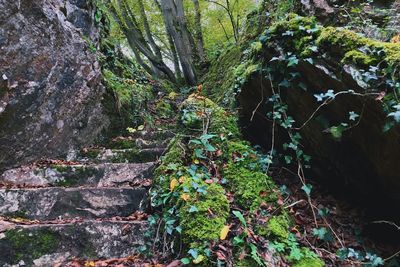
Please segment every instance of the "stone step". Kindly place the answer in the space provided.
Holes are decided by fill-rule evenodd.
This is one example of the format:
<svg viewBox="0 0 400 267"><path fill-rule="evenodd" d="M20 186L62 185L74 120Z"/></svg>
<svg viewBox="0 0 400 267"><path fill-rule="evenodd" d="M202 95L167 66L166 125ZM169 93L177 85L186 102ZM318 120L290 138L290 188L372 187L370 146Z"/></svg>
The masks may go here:
<svg viewBox="0 0 400 267"><path fill-rule="evenodd" d="M149 162L147 163L108 163L84 165L53 165L41 167L33 166L25 166L7 171L0 175L0 183L4 185L13 186L44 187L42 186L98 186L103 187L135 185L142 183L144 179L151 177L153 171L155 167L156 162Z"/></svg>
<svg viewBox="0 0 400 267"><path fill-rule="evenodd" d="M167 147L156 147L158 148L136 149L137 148L131 149L98 149L94 148L88 149L82 156L90 159L95 162L102 162L125 163L143 163L148 162L157 161L162 154L163 154Z"/></svg>
<svg viewBox="0 0 400 267"><path fill-rule="evenodd" d="M147 222L141 221L86 221L82 222L59 224L35 225L10 225L8 230L0 234L0 266L55 266L75 257L83 259L117 258L126 257L138 253L140 247L144 245L144 234L148 229Z"/></svg>
<svg viewBox="0 0 400 267"><path fill-rule="evenodd" d="M0 216L9 217L16 217L29 220L50 220L82 217L85 218L104 218L116 216L126 217L137 211L141 208L141 204L146 205L145 201L148 189L144 187L136 188L86 188L80 187L74 188L53 187L49 188L13 189L0 189Z"/></svg>
<svg viewBox="0 0 400 267"><path fill-rule="evenodd" d="M166 147L171 139L157 140L147 140L143 138L137 137L139 138L125 137L120 136L122 137L117 137L110 141L105 145L106 148L111 149L129 149L133 148L142 149L151 148Z"/></svg>
<svg viewBox="0 0 400 267"><path fill-rule="evenodd" d="M152 130L150 131L138 131L130 135L133 139L139 138L147 140L164 140L173 138L175 135L172 131L168 130Z"/></svg>

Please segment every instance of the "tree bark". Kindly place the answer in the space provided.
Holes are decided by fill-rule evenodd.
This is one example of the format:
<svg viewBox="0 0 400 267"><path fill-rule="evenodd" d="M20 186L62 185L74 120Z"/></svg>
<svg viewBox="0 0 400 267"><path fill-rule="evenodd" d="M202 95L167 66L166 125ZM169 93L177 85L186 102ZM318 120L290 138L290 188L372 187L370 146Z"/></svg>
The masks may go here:
<svg viewBox="0 0 400 267"><path fill-rule="evenodd" d="M169 29L169 33L175 44L176 49L179 57L182 68L183 74L187 84L192 85L196 85L197 79L194 68L192 59L193 55L193 51L191 45L190 34L187 27L186 20L184 13L183 4L182 0L164 0L160 3L164 19L167 28Z"/></svg>
<svg viewBox="0 0 400 267"><path fill-rule="evenodd" d="M167 78L171 81L175 83L176 81L174 73L168 67L163 61L161 57L154 53L147 43L142 33L139 28L135 17L124 0L117 0L117 4L122 16L119 15L117 10L114 5L110 5L110 11L116 21L119 25L121 29L126 37L130 46L134 53L140 52L142 54L147 58L154 68L165 74ZM142 64L139 62L137 63L141 64L147 72L150 68L144 64L143 60L141 60ZM153 71L148 74L157 74Z"/></svg>
<svg viewBox="0 0 400 267"><path fill-rule="evenodd" d="M204 41L201 23L201 12L200 5L198 0L192 0L193 3L195 8L195 34L196 42L195 42L199 57L202 62L205 62L206 60L205 52L204 47Z"/></svg>
<svg viewBox="0 0 400 267"><path fill-rule="evenodd" d="M157 44L156 44L152 35L150 27L145 10L143 2L143 0L138 0L139 7L141 16L143 20L143 24L145 31L147 39L154 52L157 56L157 57L162 58L161 50Z"/></svg>

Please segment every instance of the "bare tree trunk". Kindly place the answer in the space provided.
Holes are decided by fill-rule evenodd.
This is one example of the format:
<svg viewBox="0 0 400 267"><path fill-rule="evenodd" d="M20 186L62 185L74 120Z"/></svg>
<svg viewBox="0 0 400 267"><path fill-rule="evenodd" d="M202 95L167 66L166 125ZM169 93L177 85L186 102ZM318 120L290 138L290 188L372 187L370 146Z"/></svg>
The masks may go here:
<svg viewBox="0 0 400 267"><path fill-rule="evenodd" d="M144 37L137 24L136 19L134 15L130 10L125 0L117 0L118 9L121 11L122 16L119 15L115 6L110 4L110 11L116 21L119 25L121 29L126 37L130 46L135 54L139 52L145 56L150 62L154 69L158 70L166 75L170 81L175 83L176 81L174 73L168 67L163 61L162 56L155 54L149 46ZM140 57L138 63L142 65L150 74L158 74L154 71L149 72L149 66L143 63Z"/></svg>
<svg viewBox="0 0 400 267"><path fill-rule="evenodd" d="M180 61L182 68L183 74L187 84L192 85L196 85L197 79L194 69L193 62L192 63L193 52L191 44L190 35L187 27L186 20L184 13L183 4L182 0L161 0L161 6L165 23L169 30L172 38L174 41L175 45Z"/></svg>
<svg viewBox="0 0 400 267"><path fill-rule="evenodd" d="M206 60L205 52L204 47L204 41L201 23L201 12L200 5L198 0L192 0L193 3L195 8L195 33L196 43L195 41L197 51L200 59L203 62L207 61Z"/></svg>
<svg viewBox="0 0 400 267"><path fill-rule="evenodd" d="M143 19L143 23L146 34L147 39L154 52L157 56L157 57L162 58L161 50L160 49L155 42L152 35L150 27L148 21L143 2L143 0L138 0L139 6L140 11L142 19Z"/></svg>
<svg viewBox="0 0 400 267"><path fill-rule="evenodd" d="M176 48L174 41L172 37L172 32L168 25L165 21L165 17L164 19L164 22L165 30L167 34L167 37L171 53L175 71L176 75L176 76L178 80L182 78L182 74L181 69L179 58L177 53ZM154 0L154 2L162 14L163 14L163 11L161 5L158 1L159 0Z"/></svg>

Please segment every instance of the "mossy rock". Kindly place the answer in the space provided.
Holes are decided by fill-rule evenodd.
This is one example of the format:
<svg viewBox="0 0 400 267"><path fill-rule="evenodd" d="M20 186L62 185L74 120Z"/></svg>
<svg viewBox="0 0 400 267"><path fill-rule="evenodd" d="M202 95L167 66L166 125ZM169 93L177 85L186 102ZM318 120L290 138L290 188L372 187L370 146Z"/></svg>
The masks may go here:
<svg viewBox="0 0 400 267"><path fill-rule="evenodd" d="M228 48L220 55L216 59L212 61L209 69L203 80L205 90L204 91L215 103L222 104L232 104L228 102L233 102L235 98L234 93L234 86L236 77L235 72L236 67L241 64L241 59L242 55L241 46L236 45Z"/></svg>
<svg viewBox="0 0 400 267"><path fill-rule="evenodd" d="M274 190L276 187L274 183L270 177L263 173L258 171L253 171L245 168L234 166L236 164L230 163L224 173L227 180L230 188L235 194L235 200L239 206L247 210L253 211L259 208L262 203L274 202L277 200L277 196Z"/></svg>
<svg viewBox="0 0 400 267"><path fill-rule="evenodd" d="M182 110L180 120L182 124L186 127L186 131L199 133L203 131L203 127L208 126L208 132L216 134L223 134L235 137L240 137L240 132L237 123L237 119L230 112L226 111L209 99L207 98L195 95L191 95L182 103L181 110Z"/></svg>
<svg viewBox="0 0 400 267"><path fill-rule="evenodd" d="M11 249L13 254L13 263L17 263L24 258L25 262L29 254L30 260L36 259L46 254L50 254L55 252L58 248L59 244L59 238L57 234L49 230L38 230L34 232L27 230L10 230L5 233L5 239L9 241L11 245Z"/></svg>
<svg viewBox="0 0 400 267"><path fill-rule="evenodd" d="M161 99L156 105L156 110L157 116L161 117L162 118L172 118L174 117L176 113L171 103L166 99Z"/></svg>
<svg viewBox="0 0 400 267"><path fill-rule="evenodd" d="M201 194L193 192L189 193L190 197L180 208L179 215L181 221L181 225L183 229L183 238L186 243L200 243L218 240L221 230L226 223L229 215L229 203L227 198L225 195L225 191L220 185L216 184L207 185L202 182L198 182L200 186L203 185L206 187L206 194ZM191 184L192 180L188 180L182 187L191 188ZM191 207L196 207L197 211L192 212Z"/></svg>

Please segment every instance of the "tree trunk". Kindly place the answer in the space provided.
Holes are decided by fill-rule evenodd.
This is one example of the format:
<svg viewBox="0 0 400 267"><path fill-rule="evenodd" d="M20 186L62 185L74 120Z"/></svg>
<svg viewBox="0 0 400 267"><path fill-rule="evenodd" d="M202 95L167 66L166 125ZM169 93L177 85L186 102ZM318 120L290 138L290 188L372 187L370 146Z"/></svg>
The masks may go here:
<svg viewBox="0 0 400 267"><path fill-rule="evenodd" d="M195 8L195 34L196 42L195 42L199 57L202 62L205 62L206 60L205 52L204 47L204 41L201 23L201 14L200 5L198 0L192 0L193 3Z"/></svg>
<svg viewBox="0 0 400 267"><path fill-rule="evenodd" d="M157 56L157 57L162 58L161 50L155 42L153 37L151 31L148 21L143 2L143 0L138 0L139 7L142 19L143 19L143 23L147 39L154 52Z"/></svg>
<svg viewBox="0 0 400 267"><path fill-rule="evenodd" d="M187 28L186 19L185 20L183 5L182 0L163 0L160 4L161 6L165 23L169 30L169 33L174 41L175 45L180 61L182 68L183 74L187 84L192 85L196 85L197 79L194 69L192 59L193 53L189 36L190 34Z"/></svg>
<svg viewBox="0 0 400 267"><path fill-rule="evenodd" d="M115 6L113 5L110 6L110 11L116 21L119 25L127 39L130 46L133 51L139 52L143 54L150 62L153 67L164 73L169 80L175 83L176 81L174 73L168 67L163 61L162 57L154 54L152 50L147 43L142 33L138 27L136 20L133 13L131 13L128 6L124 0L121 4L121 0L117 1L118 8L121 12L122 16L119 15ZM148 70L148 66L141 65L147 70ZM153 71L148 74L157 74Z"/></svg>

